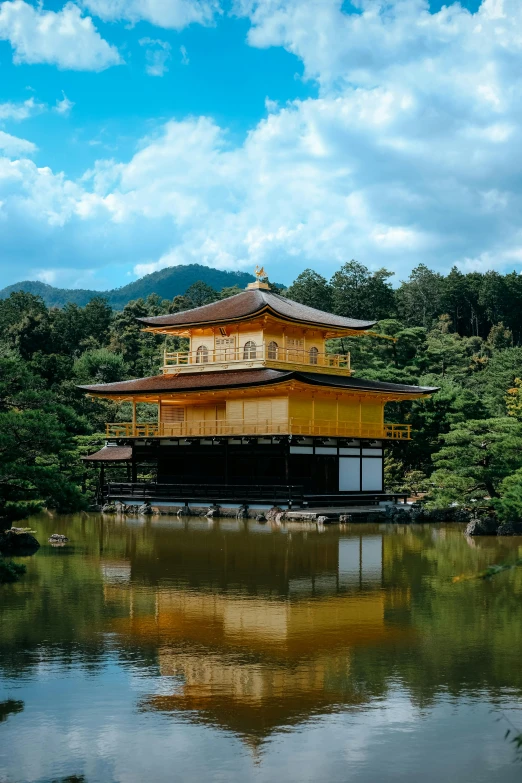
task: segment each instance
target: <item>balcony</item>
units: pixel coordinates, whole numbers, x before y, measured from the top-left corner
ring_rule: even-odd
[[[270,344],[249,345],[239,348],[225,348],[207,349],[200,348],[196,351],[164,352],[163,374],[183,372],[216,371],[256,367],[269,367],[283,369],[305,369],[309,372],[316,372],[343,375],[351,375],[350,354],[336,354],[322,353],[314,349],[306,350],[278,347]]]
[[[106,424],[106,437],[111,438],[148,438],[152,437],[187,438],[193,437],[287,435],[357,438],[397,440],[411,440],[411,426],[403,424],[372,424],[328,421],[324,420],[309,420],[298,418],[290,418],[282,420],[262,420],[258,421],[244,420],[195,421],[171,423],[137,423],[127,422]]]

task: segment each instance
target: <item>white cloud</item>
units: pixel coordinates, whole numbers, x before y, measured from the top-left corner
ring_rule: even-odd
[[[58,270],[54,269],[43,269],[34,273],[36,278],[36,279],[49,285],[53,285],[57,280],[59,274]]]
[[[361,13],[348,17],[333,0],[259,0],[253,6],[241,5],[252,21],[250,40],[257,45],[282,45],[303,59],[307,75],[320,83],[319,96],[282,105],[267,99],[268,116],[251,129],[242,143],[233,145],[224,129],[205,116],[167,122],[141,143],[130,160],[100,160],[77,184],[27,161],[0,163],[0,258],[22,257],[31,269],[56,269],[76,258],[78,270],[115,267],[123,260],[139,274],[173,264],[197,262],[223,268],[248,268],[260,262],[272,276],[287,282],[307,265],[329,275],[343,262],[353,257],[373,268],[386,266],[402,277],[419,261],[443,270],[458,262],[465,268],[521,268],[522,158],[522,39],[516,34],[522,25],[522,4],[513,0],[486,0],[475,15],[456,4],[431,15],[424,0],[359,0]]]
[[[60,12],[44,11],[41,6],[36,7],[22,0],[8,0],[0,3],[0,39],[9,41],[14,51],[14,62],[19,63],[43,63],[54,64],[63,69],[99,71],[122,62],[117,49],[109,44],[99,35],[90,17],[83,17],[80,9],[74,3],[68,2]]]
[[[29,278],[39,280],[50,285],[56,285],[61,287],[74,288],[90,288],[98,282],[93,275],[93,270],[89,269],[82,270],[80,274],[75,268],[60,267],[58,268],[52,268],[32,270],[29,273]]]
[[[45,109],[44,105],[35,101],[34,96],[25,101],[17,103],[13,102],[7,102],[0,105],[0,121],[9,120],[21,121],[26,119],[39,113]]]
[[[133,24],[143,20],[160,27],[180,30],[193,23],[207,26],[213,23],[214,19],[220,12],[220,6],[218,0],[83,0],[83,5],[92,13],[105,21],[127,20]]]
[[[139,40],[139,44],[146,47],[146,72],[152,76],[163,76],[168,70],[167,63],[171,57],[171,47],[169,43],[165,41],[157,39],[152,39],[147,37]]]
[[[183,45],[180,46],[181,61],[183,65],[187,65],[191,62],[190,61],[186,47]]]
[[[35,144],[27,140],[19,138],[2,131],[0,131],[0,151],[10,157],[15,157],[23,155],[29,155],[37,151],[37,148]]]
[[[59,114],[64,116],[68,116],[75,104],[70,100],[67,97],[63,91],[62,93],[62,99],[57,99],[54,109],[55,112]]]

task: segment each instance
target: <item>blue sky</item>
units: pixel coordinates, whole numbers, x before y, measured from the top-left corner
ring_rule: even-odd
[[[418,262],[446,271],[455,263],[463,269],[520,270],[522,247],[519,220],[522,193],[519,161],[522,45],[515,31],[522,23],[520,0],[471,0],[457,5],[425,0],[97,0],[29,2],[25,0],[0,0],[0,287],[24,279],[40,279],[58,286],[114,287],[167,265],[196,262],[227,269],[249,269],[263,263],[271,275],[288,283],[307,266],[328,276],[353,256],[373,269],[385,266],[402,280]]]

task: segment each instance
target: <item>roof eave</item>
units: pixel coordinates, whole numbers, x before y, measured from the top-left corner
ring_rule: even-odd
[[[238,323],[251,320],[266,314],[270,314],[275,318],[286,322],[295,323],[312,328],[324,329],[328,332],[340,333],[361,332],[367,330],[376,325],[377,321],[364,321],[362,326],[349,326],[329,324],[317,321],[312,321],[296,318],[291,318],[276,311],[268,305],[266,305],[244,316],[231,317],[214,320],[198,321],[180,324],[162,324],[156,323],[153,319],[141,318],[135,319],[154,331],[165,330],[186,330],[194,328],[201,328],[217,326],[233,323]]]
[[[237,382],[233,384],[209,386],[203,388],[187,389],[144,389],[112,390],[102,387],[113,384],[77,387],[91,396],[96,397],[109,398],[113,397],[121,399],[137,396],[160,396],[164,394],[179,393],[180,395],[210,391],[229,390],[253,387],[277,385],[294,380],[313,386],[321,386],[333,388],[343,388],[328,382],[332,376],[322,376],[312,377],[308,374],[297,371],[282,371],[281,376],[262,380]],[[439,391],[441,387],[411,387],[407,389],[394,388],[390,389],[381,389],[362,385],[351,387],[352,392],[384,394],[392,394],[404,399],[408,398],[413,399],[426,398]]]
[[[104,397],[109,396],[122,397],[140,395],[158,395],[176,392],[180,394],[189,394],[195,392],[199,392],[245,388],[253,386],[260,386],[273,385],[289,381],[294,377],[295,373],[291,371],[286,371],[284,376],[263,380],[239,382],[233,384],[210,386],[205,386],[204,388],[186,389],[150,389],[130,390],[126,391],[120,390],[114,390],[112,393],[109,389],[104,391],[100,388],[84,386],[76,386],[86,392],[91,396],[97,396]]]

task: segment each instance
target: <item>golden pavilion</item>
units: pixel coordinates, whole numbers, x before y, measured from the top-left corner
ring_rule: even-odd
[[[437,389],[367,380],[353,377],[349,354],[331,354],[327,349],[328,339],[366,334],[376,322],[351,319],[318,310],[286,298],[271,290],[260,278],[237,295],[179,313],[139,319],[147,332],[189,338],[188,351],[165,352],[162,373],[153,377],[80,387],[92,396],[132,403],[132,421],[106,424],[107,445],[88,459],[103,465],[124,461],[128,466],[128,482],[112,487],[111,497],[149,499],[155,502],[187,502],[202,498],[215,502],[268,503],[332,502],[354,495],[377,499],[383,492],[383,455],[386,442],[410,439],[410,425],[384,422],[385,403],[427,397]],[[153,422],[138,422],[137,403],[153,404],[158,411]],[[155,481],[139,481],[140,465],[146,464]]]

